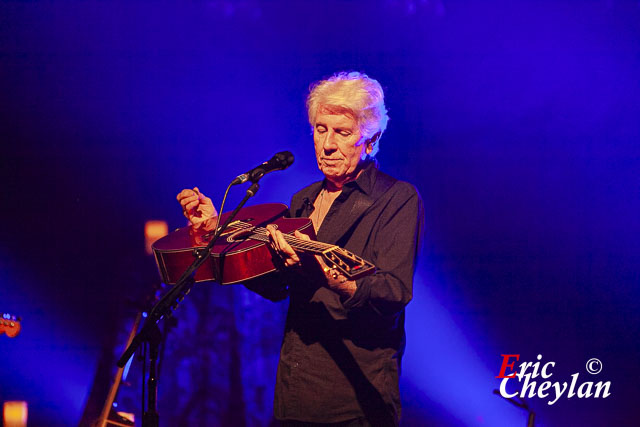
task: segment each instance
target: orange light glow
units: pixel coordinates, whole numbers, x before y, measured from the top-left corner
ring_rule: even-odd
[[[27,427],[28,409],[27,402],[23,401],[4,401],[3,413],[4,427]]]
[[[131,413],[119,411],[116,413],[121,417],[127,420],[133,424],[135,424],[135,415],[132,413]]]
[[[152,250],[151,245],[157,240],[162,237],[166,236],[168,233],[168,225],[166,221],[150,220],[145,223],[145,249],[147,254],[152,254]]]

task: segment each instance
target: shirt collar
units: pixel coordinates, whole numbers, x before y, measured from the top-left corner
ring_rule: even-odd
[[[356,179],[345,184],[344,187],[351,189],[351,188],[355,189],[356,188],[360,189],[365,195],[370,195],[373,189],[375,182],[375,171],[378,167],[378,162],[374,159],[366,160],[362,172]]]

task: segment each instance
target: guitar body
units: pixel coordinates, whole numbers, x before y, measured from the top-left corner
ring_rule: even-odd
[[[291,234],[298,230],[314,239],[315,235],[311,220],[307,218],[283,218],[288,209],[286,205],[278,203],[271,203],[246,207],[240,210],[229,227],[219,238],[212,248],[212,256],[195,272],[195,282],[214,281],[224,285],[242,282],[276,270],[271,252],[264,242],[243,237],[237,234],[243,230],[238,224],[265,227],[269,224],[275,224],[282,233]],[[214,229],[204,230],[190,226],[179,229],[160,239],[152,245],[162,280],[168,284],[175,284],[182,274],[194,260],[195,249],[205,247],[214,233]],[[230,213],[221,215],[220,224],[224,224]]]
[[[21,327],[20,318],[7,313],[0,313],[0,335],[4,333],[9,337],[12,338],[16,337],[21,331]]]

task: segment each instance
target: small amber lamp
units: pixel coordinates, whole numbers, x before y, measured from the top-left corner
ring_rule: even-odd
[[[168,233],[168,225],[166,221],[150,220],[145,223],[145,249],[147,254],[152,254],[152,244],[157,240],[162,237],[166,236]]]
[[[28,409],[27,402],[23,401],[5,401],[3,409],[3,415],[4,427],[27,427]]]

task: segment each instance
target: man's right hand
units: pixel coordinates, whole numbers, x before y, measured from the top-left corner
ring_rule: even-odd
[[[181,206],[182,207],[184,216],[194,225],[199,225],[209,219],[216,217],[218,214],[210,198],[201,193],[197,187],[194,187],[193,190],[189,189],[184,189],[177,195],[177,199]]]

